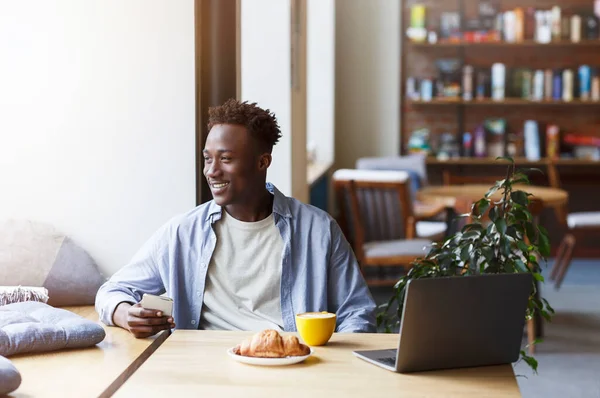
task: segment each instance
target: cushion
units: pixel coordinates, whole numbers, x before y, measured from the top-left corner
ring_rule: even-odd
[[[431,241],[424,239],[413,239],[411,240],[397,240],[376,242],[378,241],[369,242],[364,245],[364,253],[366,257],[379,257],[402,256],[412,256],[417,257],[426,255],[428,250],[431,245]]]
[[[76,244],[72,239],[57,231],[51,225],[29,221],[8,220],[0,224],[0,285],[11,286],[44,286],[48,291],[48,304],[55,306],[80,305],[89,305],[94,304],[96,292],[105,280],[99,271],[95,263],[85,250]]]
[[[447,227],[447,223],[440,221],[420,221],[416,223],[416,233],[418,237],[430,239],[438,237],[446,233]]]
[[[0,356],[0,396],[5,395],[17,389],[21,383],[21,375],[11,362],[6,358]]]
[[[40,287],[16,286],[0,286],[0,306],[1,306],[17,302],[32,301],[37,301],[46,303],[48,300],[48,293],[47,289]]]
[[[29,301],[25,302],[15,303],[0,307],[0,356],[10,356],[15,354],[50,351],[69,348],[81,348],[95,345],[105,339],[105,332],[102,326],[67,310],[52,307],[42,302]]]
[[[580,213],[572,213],[567,216],[567,221],[569,228],[575,228],[596,227],[600,227],[600,212],[582,212]]]

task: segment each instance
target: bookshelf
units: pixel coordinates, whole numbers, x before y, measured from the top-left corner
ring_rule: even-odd
[[[459,48],[459,47],[467,49],[496,48],[512,48],[533,47],[542,49],[562,47],[560,48],[567,48],[600,47],[600,40],[583,40],[579,42],[573,42],[565,40],[546,43],[541,43],[531,40],[523,40],[525,41],[515,43],[500,41],[472,42],[440,42],[431,44],[426,42],[423,43],[407,41],[407,45],[415,48],[428,48],[432,49],[439,48]]]
[[[413,42],[407,37],[406,28],[410,26],[411,6],[418,4],[426,5],[426,26],[438,29],[442,12],[458,12],[461,18],[461,25],[464,31],[465,21],[476,18],[478,2],[463,0],[448,2],[444,0],[401,0],[402,35],[400,132],[401,136],[400,153],[404,154],[408,152],[407,144],[412,132],[421,128],[428,128],[434,148],[442,133],[450,133],[454,135],[458,144],[462,144],[462,133],[471,132],[485,120],[491,118],[506,119],[508,133],[517,134],[521,132],[525,120],[537,120],[540,124],[539,135],[545,135],[545,124],[557,124],[561,129],[561,133],[573,133],[600,137],[600,101],[574,99],[570,101],[544,99],[540,100],[506,97],[501,101],[488,98],[465,101],[460,98],[433,98],[428,101],[407,98],[407,77],[429,78],[438,76],[436,61],[443,59],[459,59],[460,67],[470,65],[477,69],[490,69],[493,63],[503,63],[507,69],[526,68],[533,70],[552,70],[573,69],[577,81],[577,66],[586,65],[600,68],[600,39],[587,39],[582,34],[581,41],[558,40],[542,44],[529,38],[519,42],[491,41],[470,42],[462,41],[443,41],[440,37],[434,45],[427,42]],[[582,14],[593,10],[593,2],[589,0],[504,0],[500,2],[500,11],[512,10],[518,7],[533,7],[537,9],[549,9],[555,5],[560,6],[564,15]],[[506,79],[507,91],[509,84],[508,74]]]
[[[449,105],[482,106],[551,106],[574,107],[580,106],[591,107],[596,107],[600,108],[600,101],[593,101],[589,100],[585,101],[577,99],[568,102],[560,100],[533,100],[518,98],[506,98],[501,101],[494,100],[489,98],[483,99],[474,99],[470,101],[465,101],[460,99],[446,98],[435,98],[430,101],[416,100],[406,100],[406,102],[414,106],[426,106]]]
[[[505,100],[497,101],[487,98],[479,100],[464,101],[460,98],[450,99],[433,97],[431,101],[413,100],[407,98],[407,78],[411,76],[422,78],[436,77],[438,73],[436,61],[442,59],[459,59],[461,67],[468,64],[476,68],[490,68],[495,63],[503,63],[508,70],[515,68],[546,69],[573,69],[577,80],[577,69],[581,64],[600,68],[600,39],[587,39],[582,34],[581,41],[560,40],[544,44],[529,39],[519,42],[442,42],[440,34],[435,44],[411,42],[405,33],[410,24],[411,6],[418,4],[426,5],[426,26],[439,29],[441,12],[459,12],[461,19],[461,26],[464,30],[466,19],[477,17],[479,1],[461,0],[401,0],[401,17],[402,21],[400,87],[401,103],[400,110],[400,154],[408,154],[408,140],[415,129],[428,128],[433,143],[444,133],[454,134],[458,143],[462,144],[462,133],[471,132],[487,118],[502,118],[506,120],[508,134],[522,131],[525,120],[536,120],[543,124],[552,123],[559,126],[562,134],[578,134],[600,138],[600,101],[583,101],[575,97],[572,101],[552,100],[536,101],[513,97],[507,91]],[[570,158],[551,159],[543,157],[537,161],[530,161],[521,155],[514,159],[519,167],[540,168],[544,174],[534,173],[530,176],[534,184],[559,186],[569,193],[569,211],[599,211],[600,207],[595,199],[600,196],[600,186],[596,187],[596,181],[600,181],[600,161]],[[427,160],[428,177],[432,184],[441,184],[444,171],[465,175],[478,176],[502,175],[506,172],[505,163],[496,161],[494,157],[485,158],[465,157],[442,160],[430,155]],[[500,11],[512,10],[518,7],[534,7],[538,9],[550,9],[557,4],[565,15],[580,14],[584,11],[592,11],[594,0],[501,0]],[[550,232],[552,245],[555,250],[566,229],[551,210],[544,213],[542,222]],[[575,255],[600,258],[600,250],[594,238],[578,243]],[[540,128],[540,135],[545,135],[545,128]]]

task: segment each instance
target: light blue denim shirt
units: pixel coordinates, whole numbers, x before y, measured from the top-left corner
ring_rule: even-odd
[[[354,254],[336,222],[325,212],[285,196],[268,182],[267,189],[274,195],[273,210],[275,222],[281,234],[284,244],[282,259],[281,294],[281,308],[285,331],[296,331],[295,314],[310,311],[329,311],[337,314],[336,332],[375,332],[375,304],[362,276]],[[200,321],[207,270],[216,245],[216,236],[211,225],[221,218],[222,209],[214,201],[210,201],[183,215],[174,218],[156,232],[136,254],[130,263],[117,272],[99,289],[96,299],[96,309],[105,325],[113,325],[112,315],[117,305],[122,302],[138,303],[144,293],[159,295],[165,293],[174,300],[174,319],[178,329],[197,329]]]

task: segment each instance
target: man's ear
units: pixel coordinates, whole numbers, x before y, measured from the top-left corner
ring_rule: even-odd
[[[266,171],[270,165],[272,161],[272,157],[270,153],[264,153],[260,156],[259,161],[259,170],[262,171]]]

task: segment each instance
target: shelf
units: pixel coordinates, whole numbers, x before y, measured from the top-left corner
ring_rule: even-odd
[[[507,98],[501,101],[489,99],[465,101],[460,99],[451,99],[437,98],[430,101],[414,100],[406,100],[406,103],[416,106],[434,106],[447,105],[484,106],[565,106],[569,107],[578,106],[600,106],[600,101],[583,101],[578,99],[568,102],[557,100],[543,100],[537,101],[518,98]]]
[[[594,46],[600,46],[600,39],[596,40],[583,40],[579,42],[563,41],[557,41],[544,44],[532,40],[528,40],[514,43],[501,41],[495,42],[440,42],[432,44],[426,42],[420,43],[407,41],[408,45],[420,48],[457,48],[462,47],[467,48],[472,47],[483,48],[487,47],[494,48],[501,48],[538,47],[542,48],[553,47],[569,47],[576,48]]]
[[[476,166],[505,166],[510,163],[505,160],[497,160],[494,158],[463,158],[442,160],[432,157],[428,157],[425,162],[429,165],[448,165],[467,166],[471,165]],[[551,165],[562,166],[592,166],[600,165],[600,161],[581,159],[558,159],[554,160],[548,159],[542,159],[538,161],[531,161],[524,158],[515,158],[514,160],[516,165],[537,166],[547,166]]]

